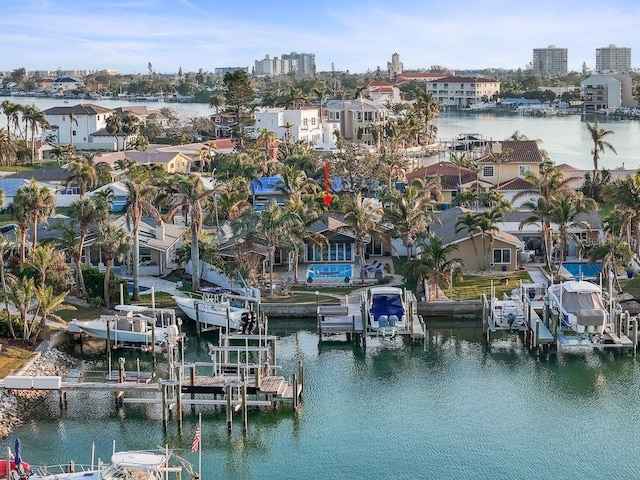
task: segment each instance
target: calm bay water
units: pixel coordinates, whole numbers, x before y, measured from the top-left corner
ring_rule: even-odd
[[[640,439],[640,371],[634,358],[598,352],[560,355],[556,358],[541,358],[524,350],[515,336],[494,340],[489,347],[482,347],[480,328],[432,328],[426,348],[421,345],[409,346],[397,340],[371,341],[366,351],[341,343],[318,344],[311,322],[279,324],[273,321],[272,332],[281,335],[278,354],[285,376],[295,371],[298,360],[305,366],[305,389],[301,412],[296,416],[289,407],[250,414],[248,434],[243,436],[238,416],[232,434],[226,431],[224,413],[205,408],[203,412],[203,479],[314,479],[319,478],[442,479],[639,478],[640,464],[637,449]],[[182,436],[173,422],[164,436],[157,407],[127,405],[121,414],[114,411],[112,395],[69,393],[69,411],[60,412],[56,395],[45,402],[42,409],[15,433],[23,443],[23,458],[37,462],[89,461],[92,441],[99,456],[107,459],[114,439],[118,449],[141,449],[169,443],[197,466],[197,455],[189,452],[198,415],[186,414]],[[206,359],[206,338],[190,337],[187,359]],[[135,354],[129,353],[127,362],[134,362]],[[0,448],[13,443],[13,436]]]
[[[519,116],[515,114],[473,113],[448,111],[442,113],[440,118],[435,121],[438,127],[438,138],[450,141],[462,133],[477,133],[494,140],[504,140],[517,131],[531,139],[541,140],[540,148],[545,149],[556,164],[567,163],[579,169],[591,169],[593,165],[591,155],[592,142],[586,127],[586,121],[593,123],[596,119],[601,123],[603,128],[614,131],[614,135],[607,138],[617,151],[617,155],[609,151],[601,156],[600,166],[609,169],[621,167],[632,169],[640,169],[640,120],[616,120],[612,118],[574,115],[566,116],[540,117]],[[78,103],[91,103],[110,108],[127,105],[145,105],[153,110],[168,107],[174,110],[179,117],[185,120],[194,117],[211,115],[214,111],[205,104],[149,102],[131,102],[111,100],[69,100],[67,104],[61,99],[20,97],[8,97],[13,103],[34,104],[42,110],[56,106],[71,105]],[[4,127],[6,123],[5,115],[0,115],[0,127]]]

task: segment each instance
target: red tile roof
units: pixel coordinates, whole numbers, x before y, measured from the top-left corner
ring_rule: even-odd
[[[498,190],[509,191],[525,191],[534,189],[534,185],[528,181],[522,178],[518,177],[507,181],[500,184],[497,187]]]
[[[495,163],[496,159],[492,154],[492,144],[498,143],[501,144],[502,152],[509,152],[506,162],[517,163],[533,163],[538,164],[543,162],[543,158],[541,154],[536,141],[532,140],[519,140],[516,141],[488,142],[487,153],[483,156],[477,159],[477,163]]]

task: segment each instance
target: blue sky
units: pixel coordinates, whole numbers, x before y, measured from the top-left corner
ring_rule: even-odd
[[[595,49],[611,44],[632,48],[632,67],[640,66],[640,35],[635,34],[640,13],[640,3],[635,0],[615,0],[611,2],[566,0],[526,2],[519,0],[372,0],[264,1],[242,0],[0,0],[0,70],[27,69],[115,69],[122,73],[146,73],[148,62],[160,73],[214,69],[225,66],[254,66],[254,60],[294,51],[315,53],[318,70],[330,70],[333,62],[336,69],[360,73],[385,67],[393,52],[399,53],[405,69],[427,68],[435,64],[454,69],[494,67],[503,68],[523,68],[532,60],[532,49],[552,45],[568,48],[569,69],[580,70],[583,62],[592,68],[595,64]]]

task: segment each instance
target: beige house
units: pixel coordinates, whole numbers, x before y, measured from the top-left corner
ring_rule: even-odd
[[[426,83],[426,91],[432,93],[433,97],[444,106],[448,106],[460,108],[465,108],[477,103],[489,101],[500,92],[500,81],[485,78],[467,77],[447,76]]]
[[[518,140],[515,141],[488,142],[486,151],[484,155],[477,159],[477,163],[479,167],[478,179],[489,183],[494,186],[498,186],[503,183],[510,181],[516,178],[525,178],[529,172],[538,176],[540,165],[544,160],[538,146],[537,142],[532,140]]]
[[[160,165],[167,173],[189,173],[190,169],[191,161],[190,157],[180,152],[141,151],[122,151],[118,152],[112,152],[99,155],[94,158],[95,164],[105,163],[112,169],[112,174],[113,180],[117,180],[117,177],[122,174],[122,170],[115,170],[119,160],[129,160],[134,162],[139,165]]]

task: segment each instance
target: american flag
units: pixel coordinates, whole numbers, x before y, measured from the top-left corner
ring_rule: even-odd
[[[201,441],[201,429],[199,424],[197,428],[196,428],[192,444],[191,450],[192,452],[196,452],[199,450]]]

